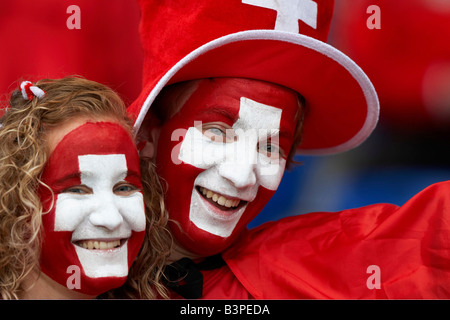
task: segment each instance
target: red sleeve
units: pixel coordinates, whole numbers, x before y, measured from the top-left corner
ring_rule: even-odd
[[[343,299],[359,299],[390,298],[395,299],[450,298],[450,181],[432,185],[414,197],[401,207],[388,204],[379,204],[335,213],[321,212],[286,218],[276,222],[267,223],[246,233],[235,246],[224,254],[224,259],[238,279],[256,299],[296,299],[300,298]]]

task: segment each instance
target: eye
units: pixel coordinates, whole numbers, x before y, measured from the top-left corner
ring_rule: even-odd
[[[212,128],[204,131],[204,135],[205,134],[209,135],[213,137],[218,136],[223,137],[225,136],[225,132],[218,128]]]
[[[116,184],[113,189],[114,194],[122,196],[127,196],[132,194],[140,190],[139,188],[129,183],[125,182],[121,182],[117,184]]]
[[[231,127],[224,123],[207,123],[202,126],[201,130],[204,136],[208,138],[212,141],[222,143],[228,143],[232,142],[236,140],[236,135]]]
[[[226,140],[226,133],[220,129],[218,128],[211,128],[209,129],[203,130],[203,134],[207,137],[212,141],[217,142],[225,142]]]
[[[266,156],[271,160],[275,160],[281,158],[279,157],[284,157],[284,151],[280,148],[278,144],[269,139],[265,141],[258,143],[258,152]]]
[[[78,186],[73,186],[65,189],[65,190],[62,191],[62,193],[67,193],[83,195],[87,194],[91,194],[93,193],[92,189],[84,185],[76,185]]]

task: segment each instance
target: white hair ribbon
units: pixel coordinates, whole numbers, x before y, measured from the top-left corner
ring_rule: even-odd
[[[34,96],[38,98],[43,98],[45,95],[45,91],[44,91],[38,87],[33,85],[30,81],[23,81],[20,85],[22,95],[25,100],[32,100]]]

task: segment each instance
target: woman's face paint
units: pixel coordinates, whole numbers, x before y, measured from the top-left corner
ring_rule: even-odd
[[[40,188],[41,200],[44,208],[43,223],[44,239],[41,255],[41,270],[48,276],[60,284],[88,295],[97,295],[124,284],[129,268],[139,251],[143,241],[146,222],[140,175],[138,154],[131,138],[124,128],[118,124],[109,122],[88,122],[65,134],[52,153],[44,169],[41,179],[52,191],[54,195],[45,187]],[[53,132],[49,132],[49,141]]]
[[[220,252],[230,245],[251,220],[258,215],[278,187],[285,169],[286,159],[293,142],[299,109],[297,94],[290,90],[276,85],[260,81],[224,78],[200,81],[196,90],[187,100],[179,112],[162,125],[157,145],[156,162],[158,173],[169,184],[166,201],[171,219],[177,222],[171,225],[171,229],[178,243],[183,247],[196,254],[205,256]]]

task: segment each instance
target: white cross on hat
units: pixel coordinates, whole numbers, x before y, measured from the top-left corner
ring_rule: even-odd
[[[242,3],[265,8],[272,9],[278,12],[274,29],[277,30],[293,32],[298,33],[299,31],[298,21],[299,19],[315,29],[317,28],[317,19],[318,9],[317,3],[311,0],[291,0],[287,1],[267,0],[242,0]]]

